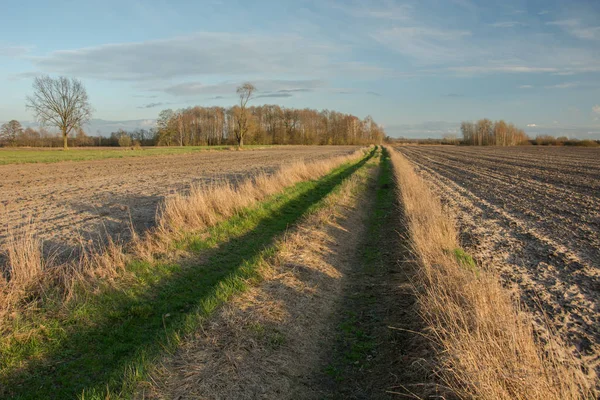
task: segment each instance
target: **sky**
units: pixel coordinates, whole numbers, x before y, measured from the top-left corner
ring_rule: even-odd
[[[87,129],[104,133],[119,126],[151,127],[161,109],[211,105],[230,106],[236,102],[235,87],[248,80],[259,89],[251,104],[278,104],[285,107],[331,109],[364,117],[370,114],[391,136],[432,137],[457,132],[460,121],[485,118],[510,120],[532,135],[549,134],[600,139],[600,0],[558,1],[504,1],[446,0],[396,1],[391,0],[201,1],[68,1],[24,0],[3,4],[3,22],[0,26],[0,122],[15,119],[25,122],[34,120],[24,103],[32,92],[33,77],[44,74],[79,78],[86,86],[97,120]]]

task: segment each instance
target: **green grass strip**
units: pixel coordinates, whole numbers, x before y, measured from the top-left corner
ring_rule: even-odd
[[[370,355],[377,346],[377,340],[372,331],[379,321],[373,320],[377,316],[372,312],[379,298],[373,293],[373,289],[353,287],[349,296],[347,305],[342,309],[338,326],[336,342],[331,361],[324,372],[336,382],[341,385],[356,379],[356,374],[362,374],[365,369],[369,369]],[[383,235],[389,234],[390,215],[395,212],[396,194],[394,190],[395,186],[389,153],[383,147],[379,165],[379,173],[377,179],[374,204],[373,203],[367,224],[366,239],[359,249],[361,270],[356,272],[365,275],[374,275],[386,265],[389,261],[381,245],[384,241]]]
[[[357,162],[340,166],[321,179],[302,182],[210,229],[208,238],[190,237],[178,245],[200,254],[203,261],[172,264],[131,263],[128,267],[137,278],[124,289],[101,288],[99,293],[69,309],[68,318],[37,320],[38,324],[44,323],[44,338],[20,339],[14,338],[0,348],[1,354],[0,395],[17,399],[56,399],[83,398],[87,399],[130,398],[138,382],[147,376],[148,369],[162,352],[175,350],[182,337],[192,332],[220,305],[234,294],[244,290],[249,283],[259,279],[258,268],[264,260],[275,252],[274,241],[291,225],[320,206],[320,202],[373,156],[373,152]],[[17,364],[26,361],[21,368]]]

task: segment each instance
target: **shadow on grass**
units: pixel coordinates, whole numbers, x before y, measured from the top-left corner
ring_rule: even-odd
[[[268,208],[251,230],[218,244],[217,248],[210,250],[208,260],[198,265],[153,265],[134,263],[131,268],[147,272],[140,274],[148,279],[141,287],[105,293],[90,301],[95,305],[89,309],[74,310],[67,321],[62,322],[43,356],[30,358],[27,367],[3,374],[0,395],[20,399],[56,398],[63,399],[80,397],[89,398],[105,398],[107,392],[126,397],[131,396],[136,380],[143,378],[149,362],[162,352],[176,348],[178,338],[193,331],[203,319],[231,295],[244,289],[246,280],[258,277],[256,269],[262,257],[269,254],[275,239],[364,164],[373,153],[354,164],[347,165],[316,181],[301,183],[286,191],[287,195],[276,196],[258,207]],[[77,312],[88,313],[83,324],[78,322]],[[153,278],[153,269],[162,270],[163,278]]]
[[[375,189],[375,197],[368,214],[369,218],[363,242],[357,249],[359,261],[354,268],[345,274],[343,300],[334,314],[337,318],[337,333],[327,356],[329,362],[322,375],[323,389],[328,399],[396,399],[400,393],[403,397],[414,397],[404,391],[404,384],[423,398],[430,398],[418,392],[421,382],[430,382],[419,363],[428,343],[422,336],[412,332],[423,332],[423,327],[416,308],[416,300],[411,284],[414,268],[406,228],[406,215],[397,197],[396,184],[388,151],[384,149],[380,161],[380,172]]]

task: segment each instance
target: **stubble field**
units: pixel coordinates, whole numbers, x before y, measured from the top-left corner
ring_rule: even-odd
[[[194,185],[216,183],[225,181],[233,183],[261,172],[273,172],[280,166],[298,161],[312,161],[351,153],[356,150],[356,146],[290,146],[283,148],[269,148],[247,151],[217,151],[182,154],[73,161],[52,163],[18,164],[0,165],[0,213],[2,224],[0,243],[5,240],[8,230],[18,230],[31,222],[34,232],[45,242],[45,252],[65,252],[78,245],[81,239],[94,241],[107,235],[126,240],[129,236],[131,223],[139,231],[143,231],[154,225],[158,205],[164,198],[179,192],[184,192]]]
[[[540,333],[557,333],[565,339],[593,373],[598,373],[600,365],[600,225],[600,151],[596,149],[522,147],[514,148],[484,148],[441,146],[404,146],[395,148],[411,161],[419,172],[456,215],[462,244],[478,261],[498,271],[505,285],[515,288],[525,307],[535,315]]]

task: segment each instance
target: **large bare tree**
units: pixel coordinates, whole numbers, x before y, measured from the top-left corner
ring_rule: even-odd
[[[80,128],[91,119],[93,110],[89,102],[87,93],[82,83],[78,79],[63,77],[53,78],[49,76],[41,76],[34,79],[33,87],[34,91],[33,96],[28,96],[27,101],[27,108],[32,110],[37,121],[43,126],[49,125],[58,128],[62,133],[64,149],[68,148],[67,137],[72,130]]]
[[[238,87],[236,91],[240,99],[240,103],[237,118],[237,122],[234,130],[238,146],[242,147],[244,138],[248,130],[248,119],[247,110],[246,106],[252,95],[256,89],[255,86],[248,82]]]

